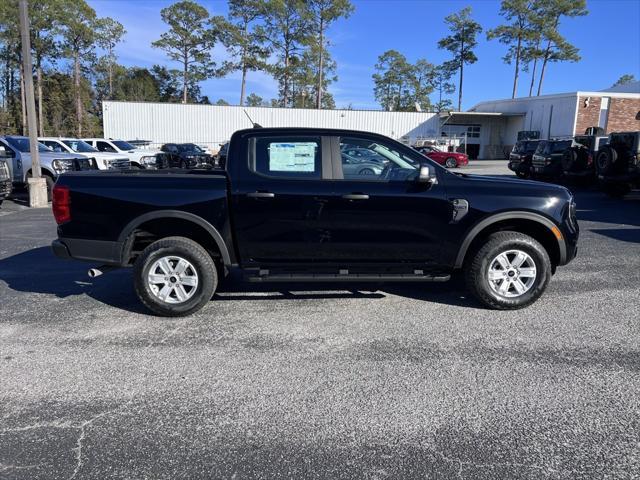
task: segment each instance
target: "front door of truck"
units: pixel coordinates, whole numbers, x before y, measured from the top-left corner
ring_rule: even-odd
[[[327,205],[332,195],[332,183],[330,179],[330,154],[328,150],[328,138],[317,135],[283,135],[279,133],[249,137],[230,161],[233,172],[231,184],[232,194],[232,220],[237,246],[243,265],[256,265],[305,264],[320,260],[327,255]]]
[[[452,217],[452,205],[445,195],[444,185],[437,183],[427,185],[416,181],[420,165],[427,161],[421,154],[391,141],[361,134],[362,136],[339,137],[334,142],[333,157],[338,166],[334,189],[334,196],[330,210],[330,246],[334,261],[355,264],[379,264],[437,266],[442,263],[442,242]],[[354,147],[370,151],[368,163],[363,163],[358,171],[348,165],[349,158],[346,152]]]

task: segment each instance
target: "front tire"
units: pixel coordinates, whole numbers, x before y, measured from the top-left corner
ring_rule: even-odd
[[[465,266],[465,281],[470,292],[485,306],[493,309],[508,310],[524,308],[535,302],[545,291],[550,280],[552,268],[549,255],[542,245],[530,236],[517,232],[505,231],[491,234],[480,248],[474,252]]]
[[[448,168],[455,168],[458,166],[457,161],[454,157],[448,157],[445,161],[445,167]]]
[[[174,317],[189,315],[201,309],[212,297],[217,287],[218,281],[215,263],[207,251],[198,243],[183,237],[167,237],[151,244],[143,251],[134,264],[134,288],[139,299],[146,307],[158,315]]]

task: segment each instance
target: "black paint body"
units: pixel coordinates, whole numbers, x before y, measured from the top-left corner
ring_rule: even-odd
[[[408,147],[382,136],[360,132],[316,129],[251,129],[237,132],[232,138],[226,170],[182,171],[81,172],[62,175],[56,184],[70,187],[72,220],[57,227],[60,240],[54,247],[57,255],[114,264],[126,264],[131,260],[126,238],[142,220],[154,217],[197,219],[212,232],[227,264],[244,268],[297,268],[303,271],[323,272],[346,268],[353,272],[402,272],[417,268],[432,272],[446,272],[462,267],[464,256],[476,235],[496,221],[523,221],[535,223],[550,234],[554,227],[563,237],[558,241],[556,264],[560,266],[575,257],[578,234],[570,192],[562,186],[505,178],[454,174],[428,160]],[[385,143],[423,163],[428,163],[438,180],[430,184],[419,183],[414,179],[384,182],[341,180],[340,152],[323,146],[338,145],[334,138],[353,135]],[[248,139],[255,136],[278,136],[285,135],[322,137],[323,178],[318,180],[268,178],[249,170]],[[454,220],[454,202],[458,198],[469,203],[468,213],[458,221]],[[342,197],[351,194],[368,195],[368,199],[352,200]],[[255,192],[273,195],[256,198]]]

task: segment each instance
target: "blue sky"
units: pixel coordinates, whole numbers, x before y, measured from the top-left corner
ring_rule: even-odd
[[[355,108],[363,109],[380,108],[374,99],[372,76],[377,57],[387,49],[397,49],[412,62],[422,57],[435,64],[448,60],[448,52],[437,49],[437,41],[448,34],[443,21],[445,16],[468,5],[472,6],[474,18],[487,30],[496,26],[502,21],[498,14],[500,2],[491,0],[460,1],[456,0],[354,0],[355,12],[349,19],[338,21],[329,30],[332,54],[337,63],[338,81],[330,87],[339,108],[350,104]],[[556,93],[579,90],[600,90],[608,87],[623,74],[630,73],[640,79],[640,0],[587,0],[589,16],[563,20],[559,31],[580,50],[582,60],[577,63],[552,64],[548,67],[542,93]],[[151,66],[155,63],[170,65],[163,53],[149,46],[166,28],[160,17],[160,9],[174,2],[161,0],[88,0],[100,16],[110,16],[123,23],[128,33],[123,44],[118,47],[119,61],[126,66]],[[487,41],[484,33],[480,35],[476,54],[479,60],[465,69],[463,110],[483,100],[506,98],[511,95],[513,67],[502,62],[505,46],[496,41]],[[233,104],[238,104],[240,87],[239,74],[233,74],[225,78],[203,82],[202,91],[213,101],[222,98]],[[246,89],[268,99],[277,96],[277,84],[268,74],[251,72]],[[211,14],[226,14],[226,2],[219,0],[200,0]],[[527,95],[530,78],[525,72],[520,81],[519,96]],[[218,47],[213,52],[217,61],[224,57],[224,50]]]

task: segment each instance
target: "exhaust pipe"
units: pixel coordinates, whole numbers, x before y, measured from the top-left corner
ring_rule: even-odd
[[[117,267],[108,265],[104,265],[99,267],[89,269],[87,273],[90,278],[95,278],[100,276],[108,272],[117,268],[119,267]]]

